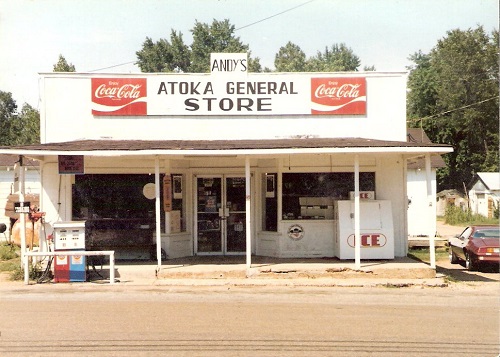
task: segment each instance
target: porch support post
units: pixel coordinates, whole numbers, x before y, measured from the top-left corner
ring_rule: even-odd
[[[156,242],[156,252],[158,264],[157,269],[157,273],[160,271],[162,262],[161,259],[161,220],[160,216],[161,212],[160,205],[160,170],[159,157],[155,155],[155,208]]]
[[[251,239],[252,235],[251,228],[251,181],[250,164],[250,160],[249,156],[245,156],[245,177],[246,199],[246,265],[247,273],[251,266]]]
[[[425,158],[426,179],[427,189],[428,208],[428,212],[427,216],[429,220],[429,240],[430,262],[430,267],[436,269],[435,248],[435,232],[431,231],[434,226],[431,221],[436,219],[435,214],[435,209],[433,199],[432,191],[432,187],[431,166],[430,153],[426,153]]]
[[[359,155],[356,154],[354,157],[354,264],[357,270],[361,269],[361,229],[360,214],[361,210],[359,204]]]
[[[25,281],[28,281],[29,277],[28,260],[27,256],[25,259],[26,247],[26,213],[19,213],[20,226],[21,244],[20,250],[21,256],[21,268],[26,258],[26,262],[24,272],[24,277]],[[20,204],[24,207],[24,203],[25,201],[24,197],[25,191],[25,185],[24,156],[20,155],[19,158],[19,175],[18,179],[19,195],[19,200]]]
[[[355,269],[358,270],[361,268],[361,248],[360,225],[360,208],[359,185],[359,155],[355,154],[354,171],[354,184],[355,188],[354,199],[354,215],[355,237]]]

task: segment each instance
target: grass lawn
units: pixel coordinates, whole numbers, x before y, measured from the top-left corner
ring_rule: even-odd
[[[408,257],[413,258],[411,259],[419,260],[423,262],[430,263],[430,252],[429,248],[413,248],[408,250]],[[449,259],[448,258],[448,248],[446,247],[439,247],[435,249],[436,255],[436,261],[440,261]]]
[[[19,247],[14,246],[7,243],[0,243],[0,272],[7,272],[11,273],[11,277],[18,276],[21,270],[20,263],[21,265],[20,255],[20,251]]]

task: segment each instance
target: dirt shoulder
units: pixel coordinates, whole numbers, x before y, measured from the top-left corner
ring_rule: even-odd
[[[445,224],[443,221],[438,220],[436,223],[437,236],[444,238],[452,237],[463,232],[463,230],[467,227],[463,226],[457,226]]]

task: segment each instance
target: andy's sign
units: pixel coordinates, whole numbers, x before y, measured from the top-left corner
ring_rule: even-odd
[[[210,59],[210,69],[212,74],[217,75],[232,75],[247,74],[248,68],[248,61],[246,53],[212,53]]]

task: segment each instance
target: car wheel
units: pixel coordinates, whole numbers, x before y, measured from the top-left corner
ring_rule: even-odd
[[[458,259],[456,255],[453,251],[451,247],[449,247],[449,260],[451,264],[456,264],[458,263]]]
[[[476,264],[473,258],[470,253],[466,252],[465,255],[466,260],[465,262],[465,266],[468,271],[475,271],[476,269]]]

